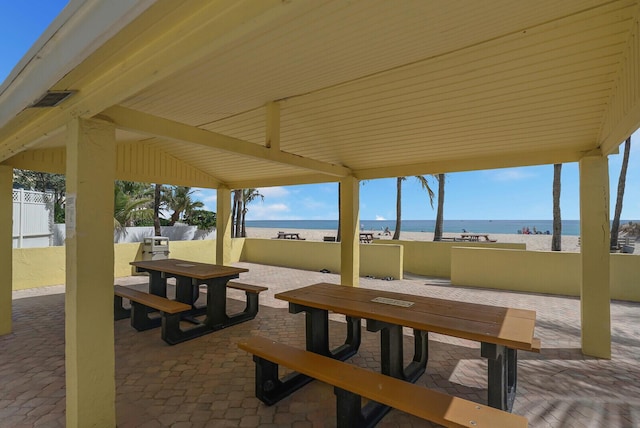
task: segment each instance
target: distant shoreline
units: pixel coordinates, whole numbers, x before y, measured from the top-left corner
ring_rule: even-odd
[[[323,241],[325,236],[336,236],[335,230],[319,229],[308,229],[286,228],[279,229],[259,227],[251,227],[247,226],[247,238],[271,239],[276,237],[278,231],[293,233],[298,233],[301,237],[308,241]],[[551,251],[551,235],[498,234],[489,233],[490,239],[496,239],[498,243],[524,243],[527,250],[534,251]],[[400,240],[421,241],[433,241],[433,232],[408,232],[402,231],[400,234]],[[563,252],[580,252],[579,240],[579,236],[563,235],[561,239]],[[379,239],[390,240],[392,236],[384,235],[379,231],[373,231],[374,239]],[[449,233],[445,232],[444,237],[460,237],[460,233]]]
[[[444,233],[460,234],[466,231],[472,233],[505,234],[517,234],[527,227],[533,233],[534,229],[544,235],[548,231],[550,236],[553,229],[553,220],[444,220]],[[267,228],[281,230],[292,229],[336,231],[338,220],[254,220],[245,222],[247,227],[258,228]],[[435,220],[402,220],[401,225],[401,232],[413,232],[432,233],[435,228]],[[395,220],[360,220],[360,230],[377,233],[387,228],[395,230]],[[580,236],[580,220],[562,220],[562,236]],[[635,220],[621,220],[621,226],[631,221],[636,222]]]

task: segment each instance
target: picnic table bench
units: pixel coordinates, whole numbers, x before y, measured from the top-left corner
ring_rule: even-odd
[[[278,366],[282,365],[302,374],[334,386],[337,403],[337,428],[373,426],[383,417],[384,413],[372,411],[374,404],[379,403],[436,423],[449,427],[471,427],[475,428],[490,427],[528,427],[526,418],[463,399],[452,396],[362,368],[312,352],[299,349],[258,336],[253,336],[238,343],[239,348],[253,354],[256,365],[256,396],[267,405],[273,404],[273,396],[278,396],[283,385],[278,376]],[[373,400],[362,408],[362,398]]]
[[[243,313],[246,320],[255,318],[257,314],[259,306],[259,294],[264,291],[268,290],[267,287],[248,284],[235,281],[230,281],[225,285],[229,288],[245,291],[246,299],[246,305],[245,310],[241,313]]]
[[[138,331],[144,331],[162,325],[161,336],[164,341],[173,335],[179,324],[181,313],[191,310],[191,305],[134,289],[133,288],[116,285],[114,287],[114,311],[116,315],[116,319],[122,319],[126,317],[123,314],[122,299],[125,298],[129,300],[131,305],[130,314],[131,326]],[[149,318],[149,308],[155,309],[161,313],[161,317],[153,318]]]

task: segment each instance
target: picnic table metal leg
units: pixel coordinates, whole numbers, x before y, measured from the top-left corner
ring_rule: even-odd
[[[414,330],[414,356],[411,363],[404,367],[402,326],[397,325],[374,320],[367,320],[367,330],[373,332],[380,331],[381,337],[381,373],[411,382],[414,382],[425,372],[428,359],[428,332],[418,330]]]
[[[208,280],[205,282],[207,287],[207,315],[204,324],[213,329],[220,329],[224,327],[228,318],[226,312],[226,283],[229,279],[225,278],[224,280],[214,279]]]
[[[183,341],[189,339],[183,335],[180,326],[180,322],[181,316],[178,312],[177,314],[166,314],[162,317],[161,326],[161,337],[164,341],[170,345],[174,345]]]
[[[367,331],[380,332],[381,364],[381,373],[399,379],[414,383],[425,371],[428,357],[428,339],[427,332],[414,330],[414,356],[412,361],[404,368],[403,347],[403,327],[399,325],[367,319]],[[363,425],[357,426],[373,426],[392,409],[385,405],[371,401],[362,410]]]
[[[177,275],[171,275],[171,277],[175,278],[176,283],[175,296],[177,301],[190,305],[193,308],[189,311],[185,312],[181,315],[182,319],[193,324],[201,324],[195,317],[205,314],[208,308],[204,307],[196,307],[195,302],[198,300],[200,292],[198,284],[196,280],[190,277]]]
[[[289,303],[289,313],[296,313],[305,312],[306,336],[306,350],[326,356],[343,360],[355,354],[360,344],[361,332],[359,318],[347,317],[347,337],[344,344],[334,350],[329,350],[328,311]],[[256,396],[267,405],[271,405],[292,393],[313,380],[313,378],[296,372],[291,373],[282,379],[278,379],[278,365],[258,357],[254,356],[256,364]]]
[[[138,331],[144,331],[150,329],[155,328],[161,325],[161,317],[153,318],[149,318],[149,307],[143,304],[131,300],[131,320],[131,326]]]
[[[306,344],[306,350],[314,352],[326,356],[341,360],[345,360],[356,353],[360,345],[361,339],[361,327],[359,318],[347,317],[347,336],[344,344],[332,350],[329,349],[329,334],[328,311],[326,310],[290,303],[289,308],[290,313],[296,313],[305,312]]]
[[[195,302],[199,296],[199,288],[197,284],[193,279],[189,277],[179,276],[175,276],[176,282],[176,300],[190,305],[195,309]]]
[[[156,271],[147,271],[149,275],[149,293],[163,297],[167,298],[167,291],[166,293],[167,285],[167,279],[162,272]]]
[[[491,344],[482,342],[481,347],[481,356],[488,359],[488,405],[492,407],[511,412],[516,393],[517,383],[517,350],[506,347],[502,345]]]
[[[281,379],[279,377],[279,366],[275,363],[254,355],[253,359],[255,363],[255,387],[256,397],[267,405],[272,405],[294,392],[313,380],[311,377],[297,373],[293,373]]]
[[[114,295],[114,320],[118,320],[125,319],[130,317],[130,309],[125,309],[123,306],[123,298],[120,296]]]
[[[258,310],[258,297],[256,293],[252,293],[246,292],[247,303],[244,311],[229,316],[227,313],[226,303],[227,297],[227,282],[231,279],[238,278],[239,274],[232,277],[216,278],[206,281],[207,289],[207,317],[205,324],[209,325],[217,329],[227,327],[255,318]]]
[[[137,268],[137,272],[148,272],[149,276],[149,284],[148,286],[150,294],[154,294],[162,297],[166,297],[166,278],[164,278],[160,272],[152,271],[147,271],[143,269]],[[129,318],[131,317],[131,313],[130,309],[124,309],[122,297],[118,296],[114,296],[114,320],[119,320]],[[157,312],[154,308],[146,308],[147,312]]]
[[[386,411],[382,412],[382,408],[388,406],[383,406],[378,403],[371,401],[362,408],[362,397],[359,395],[338,387],[334,387],[334,393],[336,396],[337,406],[337,428],[350,428],[354,427],[363,428],[375,427],[386,413]]]
[[[201,312],[206,311],[206,317],[203,323],[193,318],[193,322],[198,325],[183,330],[180,326],[180,319],[184,319],[184,313],[172,315],[167,315],[163,318],[162,331],[162,338],[169,344],[174,344],[186,341],[224,328],[244,320],[242,317],[235,316],[229,317],[226,313],[226,283],[231,279],[236,278],[240,275],[216,278],[204,281],[207,287],[207,306],[203,307],[186,314],[197,315]],[[177,295],[177,300],[182,301],[193,306],[193,299],[195,295],[192,291],[191,286],[198,288],[198,282],[186,277],[175,277],[179,281],[183,281],[190,280],[189,284],[179,283],[184,291]]]

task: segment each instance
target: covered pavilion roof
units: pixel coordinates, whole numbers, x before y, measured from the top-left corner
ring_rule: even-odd
[[[635,0],[589,1],[582,0],[521,2],[503,0],[438,2],[373,0],[364,2],[276,0],[217,1],[213,2],[164,0],[136,2],[134,6],[106,2],[73,0],[0,88],[0,162],[17,167],[62,173],[65,169],[65,124],[74,117],[101,117],[117,124],[118,178],[208,187],[239,188],[335,181],[348,175],[363,179],[577,161],[588,154],[609,154],[640,125],[640,81],[639,2]],[[46,91],[73,91],[72,95],[55,107],[31,107]]]

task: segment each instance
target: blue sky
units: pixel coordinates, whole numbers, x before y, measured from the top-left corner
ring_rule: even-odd
[[[445,219],[486,219],[499,220],[503,219],[524,220],[552,218],[552,191],[553,165],[446,174]],[[67,0],[22,0],[14,1],[2,0],[0,4],[0,80],[4,80],[16,64],[66,4]],[[264,201],[257,200],[249,206],[247,220],[324,219],[338,219],[337,183],[265,188],[259,190],[264,197]],[[363,182],[361,186],[360,218],[364,220],[385,219],[395,219],[396,179],[382,179]],[[632,137],[632,146],[627,177],[622,219],[631,220],[640,220],[640,151],[637,147],[640,142],[640,132],[636,131]],[[408,220],[424,220],[435,219],[435,211],[429,204],[428,197],[415,178],[409,177],[403,184],[402,218]],[[579,208],[578,163],[571,163],[563,165],[561,203],[562,219],[579,219]],[[613,214],[622,154],[609,156],[611,191],[611,212]],[[212,212],[216,210],[216,194],[214,190],[200,189],[196,194]],[[437,182],[431,178],[432,187],[437,193]]]
[[[552,195],[553,165],[538,166],[446,174],[445,219],[511,220],[552,219]],[[250,205],[247,220],[323,219],[338,219],[337,183],[321,184],[266,188],[260,189],[260,193],[264,195],[264,201],[257,200]],[[364,220],[395,219],[396,179],[380,179],[362,182],[360,192],[360,218]],[[622,220],[640,220],[640,150],[634,148],[634,142],[640,143],[640,132],[636,132],[633,137],[623,205]],[[436,213],[429,204],[428,195],[415,178],[409,176],[403,184],[402,203],[402,218],[408,220],[434,220]],[[561,210],[563,220],[579,220],[579,176],[577,163],[563,164],[562,175]],[[611,191],[611,207],[612,217],[622,158],[620,154],[609,156]],[[210,210],[215,211],[215,191],[201,190],[199,196]],[[433,190],[437,193],[437,182],[428,175]]]

